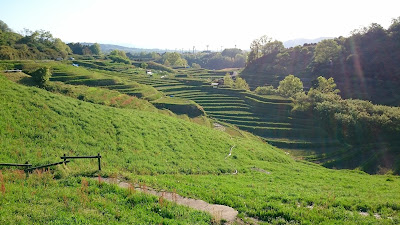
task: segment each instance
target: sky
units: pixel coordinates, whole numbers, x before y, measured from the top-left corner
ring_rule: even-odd
[[[281,42],[298,38],[308,38],[349,36],[351,31],[377,23],[388,29],[392,19],[400,17],[400,0],[336,0],[332,1],[316,0],[278,0],[274,1],[262,0],[125,0],[23,0],[0,0],[0,19],[16,32],[20,32],[25,28],[32,30],[42,30],[50,31],[54,37],[60,38],[65,42],[94,42],[106,44],[117,44],[131,47],[185,50],[193,49],[200,50],[214,50],[237,47],[243,49],[249,49],[250,43],[255,39],[265,35]]]

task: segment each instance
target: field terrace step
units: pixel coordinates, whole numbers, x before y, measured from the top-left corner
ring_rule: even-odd
[[[152,86],[156,88],[156,89],[167,86],[181,85],[181,83],[173,82],[175,83],[170,82],[172,83],[154,83]]]
[[[327,138],[327,133],[320,129],[293,128],[275,127],[259,127],[253,126],[237,125],[239,128],[250,132],[265,138],[283,138],[287,137],[306,138]]]
[[[226,100],[240,100],[239,98],[235,97],[216,96],[206,96],[202,95],[204,96],[195,96],[194,95],[193,100],[198,101],[206,100],[207,101],[211,100],[211,99],[216,101],[219,102],[224,102]]]
[[[118,84],[119,85],[114,85],[102,86],[98,86],[102,88],[107,88],[113,90],[121,90],[134,88],[134,85]]]
[[[250,109],[248,107],[234,106],[207,106],[201,105],[206,112],[209,113],[216,111],[220,111],[223,110],[225,112],[238,111],[242,111],[249,112]]]
[[[244,100],[238,99],[225,99],[222,101],[216,101],[212,99],[199,100],[199,98],[196,102],[200,104],[222,104],[220,103],[229,104],[243,104],[247,105],[249,104],[245,104]]]
[[[88,77],[86,76],[66,76],[62,75],[64,76],[54,76],[50,77],[50,81],[59,81],[64,82],[72,80],[81,79],[88,79]]]
[[[241,125],[259,127],[276,127],[289,128],[293,128],[293,125],[289,123],[283,123],[266,121],[244,120],[240,120],[224,119],[220,119],[223,121],[232,124],[237,125]]]
[[[280,96],[270,95],[259,95],[252,93],[247,92],[247,93],[243,94],[246,96],[244,97],[255,99],[262,102],[271,103],[271,102],[278,103],[292,103],[292,100]]]
[[[184,90],[193,89],[195,90],[196,88],[192,86],[179,85],[179,86],[177,85],[175,86],[171,86],[167,87],[159,88],[160,91],[167,92],[177,91]]]
[[[305,139],[296,139],[270,138],[264,138],[264,140],[270,144],[275,146],[279,148],[298,149],[304,149],[319,148],[324,147],[322,148],[333,147],[340,147],[341,143],[338,141],[334,139],[325,138]]]
[[[177,91],[173,91],[171,92],[167,90],[166,92],[169,93],[171,93],[178,96],[178,95],[184,97],[192,97],[196,96],[199,97],[204,96],[204,93],[200,91],[194,89],[192,90],[187,90]]]
[[[199,104],[205,101],[209,101],[212,100],[216,103],[224,103],[226,102],[233,103],[235,102],[245,104],[244,102],[241,102],[237,99],[233,98],[229,98],[227,99],[226,97],[218,96],[207,97],[207,96],[197,94],[193,95],[190,95],[188,94],[181,97],[186,98],[187,98],[192,100],[198,102]],[[229,100],[231,101],[226,101]]]
[[[249,105],[238,102],[211,102],[207,103],[201,102],[201,104],[203,107],[242,107],[249,108]],[[200,103],[196,102],[199,104],[200,104]]]

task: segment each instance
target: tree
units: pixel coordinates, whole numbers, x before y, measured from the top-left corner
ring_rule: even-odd
[[[317,82],[313,84],[313,88],[318,91],[325,94],[332,93],[338,94],[340,91],[339,89],[336,89],[336,83],[335,83],[333,78],[331,77],[328,79],[324,78],[326,77],[319,76],[316,81],[318,81]]]
[[[141,63],[141,68],[146,69],[147,69],[148,65],[148,64],[144,62],[145,63]]]
[[[338,45],[336,41],[330,39],[326,39],[318,43],[315,49],[315,53],[314,60],[317,63],[328,63],[335,60],[339,57],[339,53],[341,52],[341,46]]]
[[[6,23],[1,20],[0,21],[0,31],[5,32],[12,32],[12,31],[8,26]]]
[[[92,53],[89,47],[88,46],[84,46],[82,50],[83,55],[91,55]]]
[[[60,54],[64,59],[68,54],[72,53],[72,51],[68,45],[67,45],[58,38],[57,37],[54,41],[54,47]]]
[[[96,55],[100,55],[101,53],[101,49],[99,44],[97,43],[95,43],[89,47],[92,53],[92,54]]]
[[[232,59],[235,58],[236,55],[238,54],[242,54],[242,50],[240,49],[235,48],[231,48],[229,49],[225,49],[221,52],[222,56],[226,56],[232,58]]]
[[[279,82],[278,90],[279,94],[285,97],[292,97],[296,95],[298,93],[303,92],[303,84],[300,79],[296,77],[293,75],[288,75],[283,80]]]
[[[186,67],[187,65],[187,61],[185,59],[181,58],[178,59],[178,61],[177,59],[173,65],[175,67]]]
[[[253,40],[253,41],[250,46],[250,51],[247,63],[251,63],[255,60],[263,56],[264,55],[268,54],[283,51],[284,47],[282,42],[276,40],[272,42],[271,38],[265,35],[264,35],[257,39]]]
[[[110,55],[120,56],[120,57],[128,59],[128,58],[125,52],[120,50],[114,50],[110,52]]]
[[[285,49],[285,48],[282,42],[276,40],[272,42],[271,41],[262,46],[262,54],[265,55],[269,54],[278,53]]]
[[[243,78],[237,77],[234,83],[234,88],[244,90],[250,90],[249,86]]]
[[[80,43],[79,42],[77,43],[69,43],[67,44],[70,48],[72,50],[73,54],[83,55],[83,50],[84,46]]]
[[[196,63],[192,63],[192,68],[196,69],[200,69],[202,67],[200,65]]]
[[[51,75],[50,68],[48,67],[42,67],[31,73],[32,78],[40,87],[44,86],[47,81],[48,81],[52,74]]]
[[[170,67],[171,65],[171,64],[167,58],[164,62],[164,66]]]
[[[223,79],[224,79],[224,86],[231,87],[235,86],[234,85],[234,82],[229,73],[226,73]]]
[[[176,52],[172,52],[174,53],[166,53],[163,55],[164,65],[166,65],[166,60],[171,66],[178,67],[183,67],[187,65],[187,61],[184,59],[180,57],[182,56],[178,53]]]

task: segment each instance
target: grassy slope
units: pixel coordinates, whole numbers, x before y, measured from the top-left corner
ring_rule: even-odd
[[[292,161],[276,149],[265,145],[254,137],[250,138],[231,138],[228,134],[178,119],[156,113],[121,109],[92,104],[52,94],[37,88],[29,88],[12,83],[1,77],[1,132],[3,153],[0,159],[4,161],[23,161],[32,158],[39,163],[51,161],[62,153],[94,154],[101,151],[105,158],[105,164],[111,167],[119,167],[131,172],[144,173],[209,173],[234,171],[234,165],[227,165],[224,159],[232,145],[237,145],[237,154],[241,159],[240,164],[245,165],[254,160],[263,160],[285,162]]]
[[[306,223],[394,223],[399,222],[399,198],[400,178],[390,176],[375,176],[349,171],[334,171],[311,164],[295,162],[280,151],[251,136],[242,138],[236,137],[231,138],[228,134],[174,118],[155,113],[124,109],[119,109],[92,104],[52,94],[36,88],[17,85],[0,76],[0,158],[1,162],[24,162],[28,160],[34,165],[57,161],[59,156],[64,153],[78,155],[96,154],[100,151],[103,156],[103,175],[123,174],[138,182],[146,181],[146,183],[171,190],[176,189],[179,194],[200,198],[210,202],[228,204],[243,213],[273,223],[283,222]],[[70,179],[64,175],[94,174],[96,161],[75,160],[65,169],[59,167],[56,171],[58,179],[55,183]],[[364,210],[372,214],[377,213],[384,218],[378,221],[374,216],[363,217],[357,213]],[[9,204],[10,200],[2,200],[10,205],[1,209],[12,215],[13,211],[7,211],[14,204]],[[230,157],[225,159],[232,145],[236,145]],[[56,203],[49,197],[48,204],[52,206]],[[21,204],[23,210],[28,210],[26,204]],[[101,222],[102,216],[92,219]],[[72,214],[62,214],[66,219]],[[60,184],[49,184],[53,188]],[[238,175],[232,175],[237,169]],[[70,201],[79,201],[75,197]],[[19,194],[15,190],[14,197]]]
[[[128,190],[117,187],[117,185],[109,185],[85,178],[77,177],[71,177],[64,179],[55,180],[50,172],[42,173],[35,173],[26,178],[24,173],[20,171],[9,172],[0,173],[0,181],[4,186],[4,192],[0,193],[0,223],[3,224],[175,224],[179,223],[186,224],[209,224],[212,220],[210,215],[171,203],[167,203],[160,201],[155,197],[136,192],[132,189]]]

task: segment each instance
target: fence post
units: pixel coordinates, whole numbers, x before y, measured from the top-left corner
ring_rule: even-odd
[[[65,164],[66,160],[66,154],[64,152],[64,165],[66,165],[66,162]]]
[[[98,154],[98,168],[100,172],[101,170],[101,156],[99,152]]]

